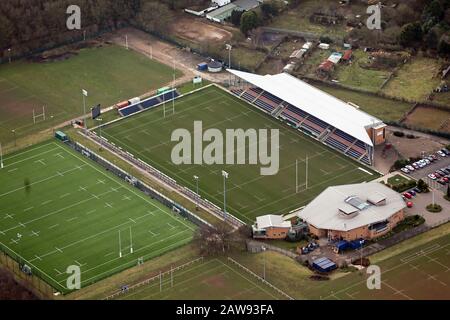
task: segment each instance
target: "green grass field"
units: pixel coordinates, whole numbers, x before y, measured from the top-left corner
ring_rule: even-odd
[[[81,115],[83,111],[82,89],[86,89],[89,95],[87,99],[87,112],[92,105],[101,104],[104,108],[119,101],[143,94],[160,87],[172,81],[172,68],[151,60],[139,53],[116,46],[105,46],[100,48],[81,49],[77,55],[62,61],[39,63],[21,61],[0,67],[0,123],[0,140],[4,143],[13,140],[12,130],[15,130],[18,137],[44,129]],[[33,108],[37,113],[42,113],[42,106],[46,106],[46,120],[39,118],[37,124],[33,124]],[[182,74],[177,70],[177,77]]]
[[[167,115],[164,120],[162,107],[155,108],[105,126],[101,131],[102,136],[175,179],[181,184],[196,190],[194,175],[199,177],[199,192],[201,196],[221,206],[223,202],[223,179],[220,171],[225,170],[230,174],[227,183],[227,211],[249,224],[257,216],[270,213],[285,213],[306,204],[328,186],[372,180],[379,176],[358,163],[323,145],[257,110],[253,107],[219,88],[212,86],[179,99],[175,103],[176,114]],[[176,143],[171,141],[171,133],[178,128],[184,128],[193,131],[193,120],[203,120],[203,128],[218,128],[222,133],[226,129],[240,128],[245,129],[253,128],[258,129],[271,128],[280,130],[280,156],[279,172],[272,176],[260,176],[260,165],[175,165],[171,160],[171,152]],[[309,170],[308,189],[305,191],[305,160],[308,155],[309,161]],[[299,162],[298,169],[299,192],[295,193],[295,166],[296,158]],[[172,105],[168,103],[167,110],[171,109]]]
[[[348,65],[338,64],[333,75],[341,84],[359,89],[364,89],[373,92],[378,91],[383,83],[389,76],[389,70],[376,70],[361,67],[368,62],[369,54],[359,49],[353,51],[353,59],[352,63]]]
[[[416,101],[425,101],[427,97],[432,91],[435,88],[439,85],[440,79],[438,76],[441,64],[438,60],[424,57],[415,57],[408,63],[407,63],[400,68],[396,77],[392,78],[382,90],[385,93],[392,96],[404,98]]]
[[[413,105],[409,103],[394,100],[377,96],[364,93],[342,88],[333,87],[321,84],[313,83],[314,86],[344,101],[349,102],[349,101],[355,103],[360,106],[362,110],[385,121],[397,121],[401,119],[405,113],[411,109]]]
[[[118,178],[97,167],[94,163],[57,141],[50,141],[4,157],[4,168],[0,170],[0,247],[21,263],[25,263],[32,267],[33,273],[39,276],[60,292],[66,293],[67,266],[76,265],[81,266],[81,285],[84,287],[110,275],[136,265],[139,258],[150,259],[191,241],[195,227],[155,200],[147,197]],[[122,258],[118,257],[121,250]],[[131,242],[133,249],[131,254]]]
[[[419,246],[383,261],[375,263],[381,268],[381,290],[369,290],[366,285],[366,281],[367,277],[366,273],[354,272],[346,276],[330,282],[324,282],[313,287],[310,293],[310,297],[316,299],[337,299],[341,300],[356,299],[395,299],[410,300],[431,299],[437,300],[450,298],[450,293],[448,289],[450,285],[450,279],[449,275],[450,269],[450,235],[447,235]]]
[[[216,299],[223,300],[272,300],[287,299],[287,298],[259,280],[251,274],[244,270],[237,267],[224,259],[214,259],[201,262],[197,262],[173,273],[173,283],[170,274],[167,274],[163,277],[161,289],[160,284],[159,277],[147,284],[134,288],[127,292],[116,297],[119,300],[212,300]]]

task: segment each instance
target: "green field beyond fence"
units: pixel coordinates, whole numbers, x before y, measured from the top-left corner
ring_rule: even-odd
[[[57,61],[36,63],[27,61],[22,61],[0,66],[0,141],[4,143],[14,141],[13,129],[17,138],[58,124],[62,122],[83,115],[83,101],[81,90],[88,90],[88,96],[86,100],[87,112],[93,106],[99,104],[103,107],[107,107],[120,101],[134,97],[156,89],[172,81],[173,68],[150,59],[139,53],[116,46],[104,46],[106,47],[82,49],[75,55],[68,55],[67,59],[61,59]],[[33,108],[36,115],[41,114],[44,106],[46,117],[37,117],[35,125],[33,119]],[[176,71],[176,77],[181,75],[181,71]]]
[[[81,273],[81,286],[84,287],[110,275],[137,264],[139,259],[146,260],[159,255],[190,242],[196,227],[176,214],[160,203],[150,198],[96,165],[60,142],[50,141],[4,157],[4,168],[0,170],[0,248],[20,263],[30,266],[33,273],[43,279],[58,291],[67,293],[66,280],[69,275],[65,273],[69,266],[79,266]]]

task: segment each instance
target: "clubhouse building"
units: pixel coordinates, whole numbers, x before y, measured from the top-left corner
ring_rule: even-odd
[[[389,232],[400,222],[404,219],[404,209],[406,206],[402,196],[398,193],[378,182],[371,182],[367,183],[353,184],[328,187],[318,196],[303,209],[297,215],[308,224],[310,232],[320,238],[328,238],[328,240],[345,240],[350,241],[361,238],[368,240],[379,237]]]

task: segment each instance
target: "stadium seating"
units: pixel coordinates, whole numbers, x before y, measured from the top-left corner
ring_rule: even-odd
[[[122,116],[128,116],[141,110],[150,108],[159,104],[165,101],[165,102],[170,101],[179,96],[178,92],[175,89],[174,91],[170,91],[163,94],[151,97],[140,102],[136,104],[123,108],[119,109],[119,114]]]
[[[152,98],[145,100],[141,102],[141,106],[145,109],[152,107],[162,102],[157,98],[153,97]]]
[[[320,139],[321,141],[351,157],[370,165],[371,162],[367,153],[365,143],[338,129],[333,127],[326,122],[305,112],[304,111],[260,88],[255,87],[251,87],[244,90],[236,88],[230,90],[232,93],[240,97],[266,112],[271,113],[276,117],[279,117],[290,124],[297,127],[301,130]],[[277,110],[276,114],[272,113]]]
[[[161,102],[173,100],[171,99],[178,97],[179,94],[175,91],[169,91],[171,92],[167,92],[159,96],[158,97]]]
[[[234,88],[236,89],[231,89],[231,92],[237,96],[240,96],[244,91],[245,90],[239,89]]]
[[[139,103],[125,108],[120,109],[119,112],[122,116],[127,116],[137,112],[141,110]]]

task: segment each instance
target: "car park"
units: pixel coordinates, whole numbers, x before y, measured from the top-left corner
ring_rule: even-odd
[[[417,193],[422,193],[422,190],[417,187],[416,186],[413,190]]]
[[[412,197],[412,195],[410,193],[406,192],[402,194],[404,195],[404,197],[408,199],[411,199]]]

